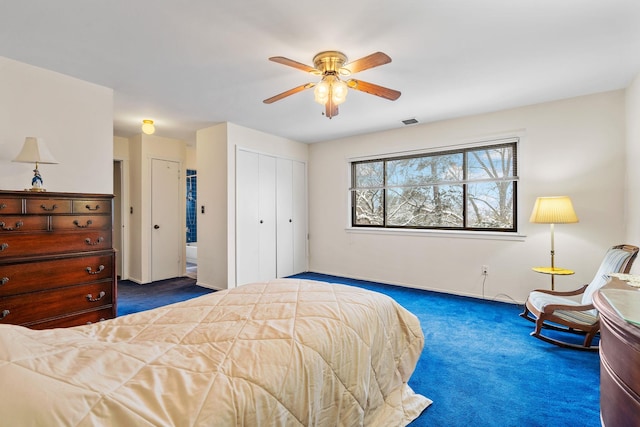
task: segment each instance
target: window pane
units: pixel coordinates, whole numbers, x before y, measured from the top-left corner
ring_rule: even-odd
[[[382,187],[384,184],[384,173],[383,162],[379,161],[375,162],[364,162],[355,164],[354,187],[358,188],[369,187]]]
[[[468,188],[467,205],[467,215],[468,219],[467,226],[474,228],[509,229],[514,229],[513,206],[514,182],[489,182],[483,183],[469,184]]]
[[[375,225],[380,226],[384,225],[383,198],[383,189],[377,190],[357,190],[353,191],[355,214],[354,220],[356,225]]]
[[[452,154],[422,157],[416,157],[387,161],[387,185],[392,186],[398,186],[421,185],[438,182],[455,180],[457,181],[463,179],[463,153]]]
[[[477,179],[481,179],[510,177],[514,176],[513,165],[513,146],[498,146],[500,147],[489,148],[477,150],[473,150],[468,153],[468,174],[467,179],[472,180]]]
[[[398,227],[432,227],[447,228],[463,226],[463,193],[461,185],[440,185],[436,186],[400,188],[389,189],[387,193],[387,225]]]

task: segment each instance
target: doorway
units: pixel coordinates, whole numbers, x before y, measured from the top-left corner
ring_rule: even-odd
[[[182,253],[183,235],[180,225],[182,221],[181,216],[183,205],[179,203],[181,192],[180,168],[179,162],[156,159],[152,159],[151,220],[152,227],[151,234],[151,280],[156,281],[181,276],[182,266]]]
[[[186,174],[186,276],[193,278],[197,278],[197,252],[198,248],[197,243],[197,172],[193,169],[187,169]]]

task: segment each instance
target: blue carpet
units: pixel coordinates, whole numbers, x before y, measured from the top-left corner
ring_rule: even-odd
[[[516,305],[313,273],[304,273],[292,277],[339,283],[361,287],[389,295],[420,319],[425,338],[425,347],[409,384],[417,392],[435,401],[409,427],[453,427],[472,426],[511,427],[561,426],[599,427],[599,354],[560,348],[529,336],[534,324],[519,317],[522,307]],[[146,285],[120,282],[118,286],[118,315],[152,308],[209,293],[209,289],[198,287],[193,279],[184,278]]]
[[[126,280],[118,281],[117,286],[117,315],[120,316],[146,310],[178,302],[207,294],[214,290],[195,285],[196,280],[188,277],[158,281],[142,285]]]
[[[312,273],[304,273],[293,277],[352,285],[383,293],[391,297],[419,318],[425,337],[425,347],[409,384],[417,392],[434,401],[409,427],[516,426],[562,426],[599,427],[599,357],[597,352],[585,352],[560,348],[529,336],[534,324],[519,317],[522,306],[497,302]]]

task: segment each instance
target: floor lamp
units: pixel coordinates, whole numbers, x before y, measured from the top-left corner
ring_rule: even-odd
[[[573,271],[555,267],[554,233],[554,224],[567,223],[578,223],[578,218],[573,208],[571,200],[568,196],[553,196],[549,197],[537,197],[529,222],[538,223],[550,224],[551,244],[551,267],[535,267],[534,271],[551,275],[551,289],[554,290],[554,276],[558,274],[573,274]]]

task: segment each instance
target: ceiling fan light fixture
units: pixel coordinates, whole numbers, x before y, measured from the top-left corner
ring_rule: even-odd
[[[337,78],[336,78],[331,86],[332,100],[335,105],[339,105],[345,102],[348,91],[348,87],[346,83]]]
[[[314,93],[314,98],[315,102],[320,103],[318,104],[324,105],[328,102],[330,94],[331,88],[331,83],[326,80],[328,79],[324,78],[315,86]]]
[[[348,85],[333,74],[328,74],[316,86],[314,90],[314,101],[322,105],[326,105],[330,98],[334,106],[340,105],[345,102],[348,91]]]
[[[346,55],[338,51],[324,51],[317,54],[313,59],[314,67],[280,56],[270,57],[269,60],[283,65],[289,66],[316,76],[322,76],[320,82],[303,84],[263,100],[264,104],[271,104],[289,96],[314,87],[314,101],[326,107],[323,115],[329,118],[338,115],[338,106],[346,101],[346,97],[350,89],[352,89],[394,101],[400,97],[401,92],[371,83],[354,79],[343,81],[339,78],[389,63],[392,59],[382,52],[377,52],[348,63]]]

